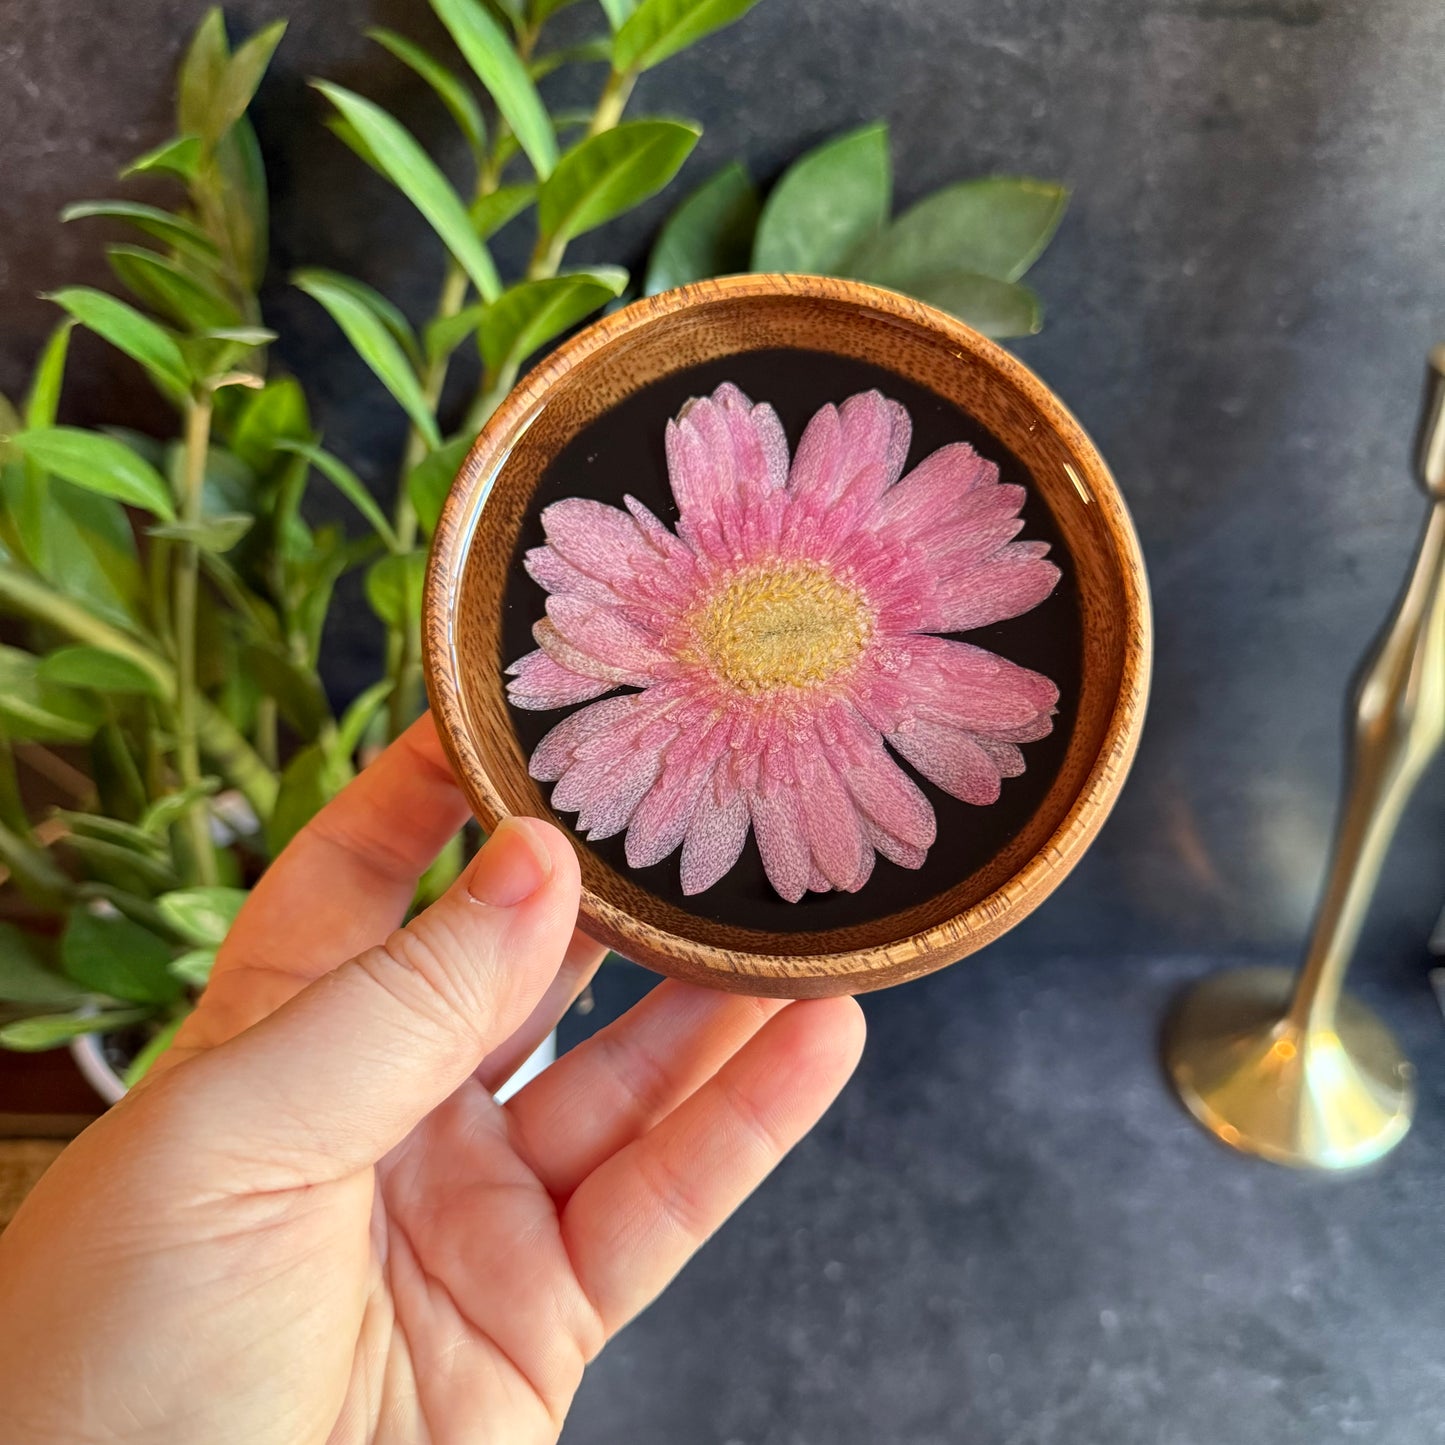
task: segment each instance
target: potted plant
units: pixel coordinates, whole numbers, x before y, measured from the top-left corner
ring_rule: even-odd
[[[171,210],[127,200],[74,204],[62,218],[127,225],[135,239],[105,248],[123,297],[80,286],[51,293],[62,316],[20,401],[0,401],[0,608],[8,621],[0,656],[0,1046],[23,1051],[71,1044],[86,1074],[109,1099],[140,1076],[176,1031],[258,873],[315,811],[422,709],[418,610],[426,547],[452,476],[476,432],[538,350],[625,295],[749,268],[830,273],[873,281],[934,302],[996,337],[1038,329],[1038,301],[1018,280],[1050,240],[1066,200],[1059,185],[998,177],[948,187],[892,220],[887,128],[874,124],[804,155],[762,200],[741,165],[728,166],[691,192],[663,227],[639,288],[620,266],[567,267],[569,243],[669,185],[701,132],[692,122],[626,116],[636,82],[650,69],[746,12],[755,0],[603,0],[596,40],[552,47],[546,25],[567,0],[430,0],[458,53],[444,62],[391,30],[369,34],[427,84],[458,126],[473,166],[472,186],[459,192],[402,122],[362,95],[318,81],[331,130],[428,219],[445,261],[434,311],[418,325],[366,282],[316,267],[291,279],[327,311],[394,404],[408,434],[390,496],[380,500],[313,424],[302,380],[273,366],[258,293],[266,262],[267,198],[261,152],[246,113],[285,29],[279,20],[232,49],[219,10],[203,18],[178,72],[175,137],[140,155],[125,172],[170,181],[178,198]],[[176,414],[169,435],[60,424],[69,336],[77,324],[98,334],[146,376]],[[386,636],[375,683],[337,708],[318,674],[323,628],[337,579],[357,568]],[[545,78],[562,68],[596,67],[598,100],[587,114],[548,111]],[[534,239],[523,275],[504,281],[487,244],[505,226],[530,226]],[[316,485],[336,488],[355,509],[357,528],[312,524],[305,502]],[[455,877],[475,839],[460,835],[424,878],[415,902],[423,906]],[[454,412],[440,404],[453,365],[468,346],[478,355],[472,395]]]

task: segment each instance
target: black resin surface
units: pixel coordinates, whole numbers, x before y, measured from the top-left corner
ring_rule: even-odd
[[[932,392],[874,364],[808,350],[776,349],[748,353],[680,371],[633,394],[577,435],[554,459],[537,488],[521,532],[504,600],[503,638],[508,662],[533,649],[532,626],[543,614],[546,594],[523,570],[523,554],[546,540],[540,514],[547,505],[567,497],[586,497],[621,506],[624,494],[634,495],[670,526],[677,521],[664,456],[664,427],[690,397],[708,394],[724,381],[734,382],[755,400],[776,407],[793,450],[816,409],[873,387],[905,405],[914,423],[909,468],[943,445],[964,440],[1000,467],[1002,481],[1026,486],[1024,538],[1048,541],[1064,576],[1054,594],[1024,616],[958,636],[1045,674],[1060,688],[1059,712],[1052,735],[1024,747],[1026,773],[1003,781],[1000,801],[984,808],[961,802],[914,773],[936,810],[939,836],[920,870],[905,869],[880,857],[870,879],[858,893],[811,893],[795,904],[781,898],[768,882],[752,835],[738,864],[713,888],[689,898],[680,890],[678,853],[645,870],[628,868],[623,834],[590,844],[614,866],[672,904],[716,921],[773,932],[831,929],[877,919],[928,901],[983,866],[1024,827],[1046,794],[1064,757],[1075,716],[1080,664],[1080,619],[1071,563],[1053,517],[1022,464],[973,418]],[[572,709],[535,712],[512,708],[518,736],[527,752]],[[565,827],[576,815],[557,815]]]

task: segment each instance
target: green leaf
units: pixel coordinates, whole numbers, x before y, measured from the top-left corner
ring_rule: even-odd
[[[200,136],[210,133],[208,121],[214,99],[222,84],[231,53],[220,7],[212,7],[206,14],[197,29],[180,68],[177,85],[177,110],[178,128],[183,134]]]
[[[500,26],[476,0],[430,0],[433,9],[488,92],[542,179],[546,179],[557,162],[557,148],[551,121],[519,55]]]
[[[733,274],[747,270],[760,208],[758,193],[744,168],[735,161],[718,172],[679,205],[665,224],[651,253],[644,289],[650,295],[712,276]]]
[[[420,47],[404,37],[388,29],[375,27],[364,32],[411,69],[431,87],[453,118],[465,137],[475,159],[480,163],[485,156],[486,138],[485,121],[473,95],[455,74]]]
[[[613,64],[618,71],[640,72],[650,68],[719,29],[741,18],[758,0],[643,0],[616,33]]]
[[[287,440],[307,440],[310,434],[310,423],[304,394],[298,382],[290,376],[269,379],[263,388],[249,393],[239,404],[228,438],[231,450],[256,473],[262,473],[269,467],[281,442]]]
[[[307,742],[314,740],[331,715],[322,683],[316,673],[297,661],[281,645],[252,643],[245,650],[245,668],[266,695],[275,699],[286,722]]]
[[[161,696],[161,689],[157,678],[130,659],[94,646],[77,645],[60,648],[40,660],[36,674],[41,681],[73,687],[86,688],[106,694]]]
[[[700,131],[694,124],[663,120],[646,120],[623,123],[584,140],[562,157],[551,177],[541,186],[538,203],[539,233],[549,242],[567,241],[617,216],[663,188],[673,178],[696,144]]]
[[[90,1014],[46,1015],[17,1020],[0,1027],[0,1048],[20,1052],[37,1052],[61,1046],[80,1036],[114,1031],[141,1021],[150,1015],[146,1008],[130,1008]]]
[[[438,317],[427,325],[424,335],[425,354],[429,362],[437,363],[450,356],[457,346],[478,328],[492,303],[477,302],[450,316]]]
[[[430,445],[439,445],[440,437],[435,420],[423,394],[420,382],[396,339],[375,311],[358,299],[353,288],[329,272],[303,271],[294,276],[295,284],[325,307],[344,332],[353,347],[401,405]]]
[[[338,458],[316,445],[304,442],[287,441],[279,443],[279,449],[302,456],[338,488],[382,539],[390,551],[400,551],[400,546],[396,534],[381,508],[356,473]]]
[[[213,241],[193,222],[186,218],[153,206],[125,201],[77,202],[64,208],[59,215],[62,222],[95,217],[126,221],[153,237],[212,265],[219,263],[219,253]]]
[[[520,363],[533,352],[620,294],[627,282],[627,273],[620,268],[598,268],[588,272],[565,273],[553,278],[521,282],[503,295],[489,310],[478,333],[482,355],[488,369],[495,372],[507,366]]]
[[[228,328],[239,322],[240,314],[229,300],[174,261],[147,249],[126,245],[113,245],[106,248],[107,257],[118,279],[139,299],[189,330],[203,332],[213,328]],[[182,361],[187,373],[192,369]]]
[[[868,281],[879,275],[969,271],[1010,283],[1019,279],[1045,249],[1060,223],[1069,199],[1066,187],[1029,178],[994,177],[951,185],[920,201],[848,258],[848,273]]]
[[[573,64],[608,63],[611,59],[613,44],[611,37],[605,37],[546,52],[533,60],[529,66],[529,73],[534,81],[539,81],[564,66]]]
[[[183,1015],[167,1022],[152,1036],[126,1067],[122,1075],[122,1081],[127,1089],[134,1088],[146,1075],[158,1059],[172,1043],[184,1020]]]
[[[147,510],[168,520],[174,520],[175,512],[167,486],[160,474],[126,445],[114,438],[72,427],[49,427],[23,430],[11,439],[15,446],[44,469],[89,490]]]
[[[125,303],[93,288],[69,287],[45,296],[61,306],[81,324],[96,332],[118,349],[138,362],[170,391],[185,393],[191,380],[181,353],[173,337],[161,327]]]
[[[66,320],[56,327],[46,344],[33,376],[25,410],[25,426],[32,428],[44,428],[53,425],[58,409],[70,336],[74,321]]]
[[[160,840],[144,832],[134,824],[102,814],[58,809],[53,814],[54,818],[65,826],[71,836],[95,840],[138,854],[148,860],[163,862],[164,849]]]
[[[391,679],[383,679],[370,687],[357,697],[346,710],[339,725],[336,746],[343,756],[352,757],[359,748],[371,722],[391,693],[394,685]]]
[[[420,616],[426,564],[426,553],[419,551],[384,557],[367,571],[365,582],[366,596],[374,612],[381,621],[391,627],[403,627],[415,623]]]
[[[66,847],[77,854],[84,862],[87,874],[135,895],[148,897],[158,891],[177,885],[178,879],[169,860],[141,853],[133,848],[87,834],[73,832],[65,838]]]
[[[601,0],[602,7],[614,32],[619,31],[635,11],[638,5],[638,0]]]
[[[407,492],[422,527],[428,536],[434,533],[445,498],[458,471],[474,440],[470,435],[464,434],[451,439],[440,448],[431,451],[413,469],[406,480]]]
[[[89,772],[96,785],[97,806],[113,819],[138,820],[146,807],[146,790],[135,755],[133,742],[112,718],[107,718],[90,742]]]
[[[266,841],[272,857],[278,855],[290,841],[353,775],[349,766],[339,766],[321,745],[313,744],[298,751],[283,772],[275,806],[266,825]]]
[[[42,679],[39,675],[39,659],[29,652],[7,646],[0,646],[0,722],[13,740],[44,742],[84,742],[93,735],[102,718],[102,710],[93,698],[64,686]]]
[[[123,916],[97,912],[86,906],[74,907],[60,945],[61,964],[67,976],[90,989],[118,999],[144,1004],[163,1005],[175,1001],[182,992],[180,983],[167,970],[173,947],[164,939]]]
[[[532,183],[520,183],[513,185],[504,185],[491,192],[478,197],[469,208],[469,216],[478,235],[485,241],[521,212],[535,199],[537,187]]]
[[[203,338],[235,342],[249,349],[268,345],[278,340],[278,333],[267,328],[255,326],[227,326],[208,329],[202,333]],[[257,385],[255,389],[260,389],[264,384],[260,378],[256,378]]]
[[[246,890],[213,886],[188,888],[169,892],[156,900],[156,905],[163,918],[182,937],[200,947],[220,947],[249,895]]]
[[[316,88],[325,95],[356,130],[393,184],[404,193],[429,222],[485,299],[496,297],[502,287],[490,255],[473,230],[467,212],[450,183],[410,133],[385,110],[359,95],[328,82],[315,82]]]
[[[270,63],[272,56],[286,29],[286,21],[276,21],[254,34],[238,48],[225,66],[218,90],[208,107],[203,135],[215,141],[245,114]]]
[[[1035,334],[1042,326],[1042,312],[1038,297],[1025,286],[970,272],[955,271],[914,274],[894,272],[873,281],[951,313],[984,335],[995,339]]]
[[[25,934],[13,924],[0,922],[0,1001],[14,1004],[43,1005],[63,1007],[80,1003],[87,994],[44,963]]]
[[[258,140],[249,119],[242,117],[226,132],[215,152],[224,244],[244,285],[253,290],[258,286],[265,270],[268,229],[268,199],[264,168]]]
[[[222,784],[219,778],[212,776],[204,778],[194,785],[161,797],[150,806],[142,817],[138,826],[145,832],[158,836],[187,813],[198,799],[216,793]]]
[[[552,15],[576,2],[576,0],[530,0],[526,10],[532,26],[540,28]]]
[[[204,552],[222,555],[234,548],[253,527],[256,518],[246,513],[225,513],[205,516],[193,522],[182,521],[169,524],[154,525],[146,529],[149,535],[170,540],[192,543]]]
[[[384,167],[353,125],[341,115],[331,115],[324,120],[324,125],[368,166],[384,179],[390,180]]]
[[[203,989],[209,981],[217,953],[217,948],[198,948],[185,952],[172,960],[169,967],[173,976],[194,989]]]
[[[839,137],[804,155],[788,169],[768,197],[759,222],[752,263],[755,271],[831,274],[855,248],[887,222],[890,208],[891,178],[887,126],[879,122]]]
[[[133,160],[119,175],[123,179],[133,174],[159,172],[175,175],[187,182],[194,180],[202,158],[203,144],[198,135],[185,135],[164,142]]]
[[[25,546],[36,569],[57,590],[82,602],[96,617],[131,628],[139,615],[143,589],[133,533],[125,511],[118,503],[46,474],[34,461],[24,466],[0,467],[0,510],[8,509],[25,530]]]

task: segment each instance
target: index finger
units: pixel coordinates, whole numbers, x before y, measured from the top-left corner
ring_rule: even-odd
[[[403,922],[422,873],[471,814],[451,772],[429,713],[409,728],[306,824],[259,880],[221,948],[186,1042],[215,1045],[268,1015],[309,982],[383,940]]]

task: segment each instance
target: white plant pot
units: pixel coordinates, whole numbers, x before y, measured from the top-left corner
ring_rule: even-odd
[[[108,1105],[115,1104],[127,1091],[125,1083],[106,1058],[98,1034],[85,1034],[71,1040],[69,1050],[81,1074]]]
[[[114,1104],[128,1091],[121,1077],[107,1060],[98,1035],[78,1036],[70,1042],[69,1049],[79,1071],[108,1105]],[[525,1059],[515,1074],[498,1089],[495,1096],[499,1102],[504,1102],[555,1060],[557,1039],[555,1031],[547,1036],[536,1050]]]

